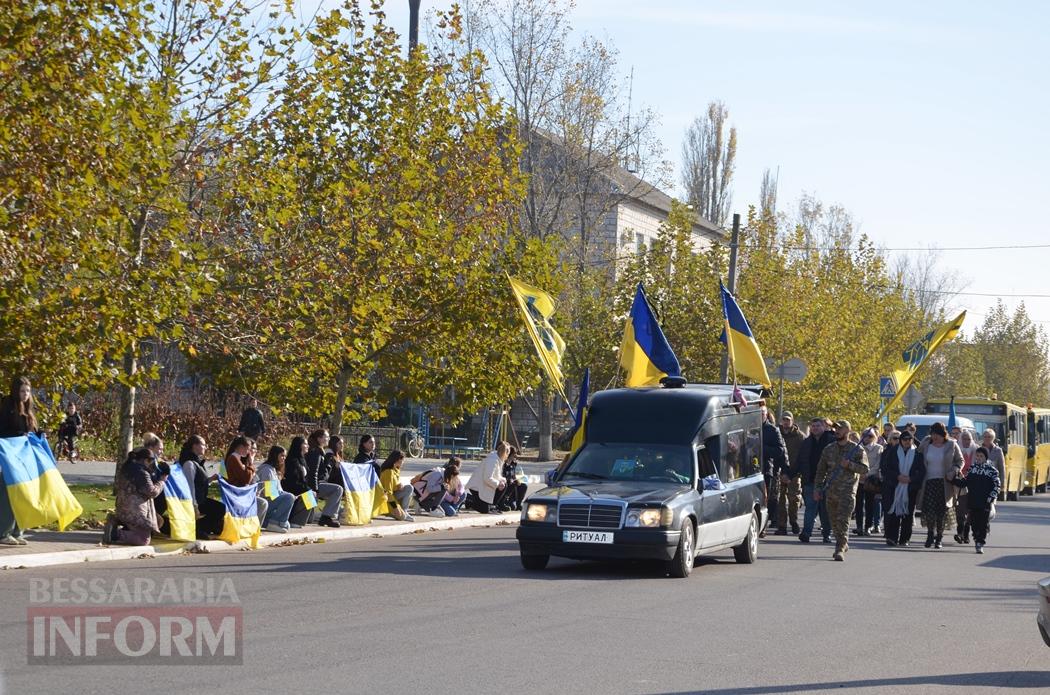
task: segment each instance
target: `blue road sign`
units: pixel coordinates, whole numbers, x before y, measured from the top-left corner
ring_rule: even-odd
[[[880,398],[887,399],[893,398],[896,394],[892,379],[884,376],[885,377],[880,377],[880,383],[879,390]]]

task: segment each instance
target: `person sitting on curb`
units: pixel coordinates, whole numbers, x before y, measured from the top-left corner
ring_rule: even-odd
[[[286,533],[290,526],[289,519],[295,500],[295,496],[281,488],[280,480],[284,473],[286,457],[286,451],[283,447],[274,445],[270,448],[266,461],[258,467],[256,475],[260,486],[260,494],[264,494],[266,481],[275,481],[278,491],[276,497],[269,500],[269,508],[263,524],[263,529],[275,533]]]
[[[502,465],[509,455],[510,445],[504,441],[500,441],[495,448],[477,467],[472,474],[467,484],[469,496],[466,506],[483,514],[492,513],[499,513],[498,506],[507,487],[506,481],[502,474]]]
[[[380,467],[380,486],[390,508],[390,514],[394,519],[409,521],[414,520],[408,509],[413,493],[413,486],[400,484],[400,471],[405,457],[401,451],[394,449]]]
[[[233,439],[227,451],[225,461],[227,482],[237,487],[244,487],[254,484],[256,471],[252,450],[253,442],[246,437],[239,435]],[[263,497],[257,497],[256,501],[258,520],[262,524],[268,512],[269,502]]]
[[[421,513],[438,517],[444,517],[445,513],[441,506],[447,491],[444,472],[441,467],[436,467],[420,473],[411,479],[411,483],[413,490],[413,496]]]
[[[500,511],[520,511],[528,488],[527,482],[523,480],[526,476],[517,460],[518,452],[515,447],[511,445],[507,458],[502,467],[502,475],[506,482],[506,489],[499,505]]]
[[[149,544],[153,533],[159,533],[158,517],[154,501],[163,491],[170,469],[166,463],[157,461],[164,444],[155,434],[147,433],[144,437],[144,446],[131,451],[117,474],[115,512],[108,515],[103,531],[103,543],[107,545],[118,543],[123,545],[144,546]]]
[[[218,478],[218,474],[208,474],[205,468],[206,442],[200,435],[191,435],[184,444],[179,454],[178,461],[188,482],[196,516],[196,539],[206,540],[221,533],[224,523],[226,508],[222,502],[208,497],[208,489],[211,482]]]
[[[445,465],[443,471],[446,490],[444,497],[441,503],[441,507],[447,517],[456,516],[466,500],[467,496],[460,474],[462,462],[460,458],[453,455]]]
[[[285,468],[281,483],[282,489],[296,496],[292,511],[289,516],[290,528],[301,528],[311,522],[314,515],[313,510],[307,508],[302,496],[310,489],[307,484],[307,468],[305,458],[308,450],[306,439],[301,436],[297,436],[292,439],[285,462]],[[336,491],[337,495],[341,497],[341,488]]]
[[[374,467],[378,475],[380,472],[380,465],[377,459],[376,444],[373,436],[369,434],[365,434],[360,438],[358,451],[353,460],[354,464],[361,464],[368,463]]]
[[[319,520],[319,525],[334,528],[339,528],[338,511],[344,489],[343,485],[328,482],[330,471],[328,461],[323,448],[329,439],[328,430],[319,429],[311,433],[308,442],[308,450],[305,457],[306,467],[306,486],[317,494],[318,498],[324,498],[326,502]]]

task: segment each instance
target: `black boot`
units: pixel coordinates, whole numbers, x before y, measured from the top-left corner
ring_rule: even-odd
[[[926,540],[925,544],[925,548],[929,548],[933,547],[934,543],[934,536],[932,531],[930,531]]]

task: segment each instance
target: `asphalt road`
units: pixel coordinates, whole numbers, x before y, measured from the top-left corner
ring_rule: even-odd
[[[1002,506],[984,556],[950,542],[942,551],[889,549],[874,540],[856,539],[845,563],[831,561],[831,547],[771,536],[760,544],[760,560],[753,566],[736,565],[728,552],[701,561],[689,580],[658,577],[651,567],[553,561],[546,572],[526,574],[519,565],[513,527],[458,531],[220,555],[134,561],[0,573],[0,663],[3,693],[99,692],[296,693],[761,693],[845,691],[853,693],[985,693],[999,691],[1050,692],[1050,653],[1036,630],[1037,580],[1050,573],[1050,495]],[[115,579],[182,577],[231,578],[244,611],[244,666],[27,666],[26,621],[29,580],[70,576]]]

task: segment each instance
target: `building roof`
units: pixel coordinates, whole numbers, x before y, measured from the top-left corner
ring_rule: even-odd
[[[622,167],[617,167],[608,174],[620,192],[635,201],[666,215],[670,213],[673,199],[669,195]],[[714,236],[724,238],[728,236],[727,232],[712,222],[694,213],[693,232],[708,236]]]

